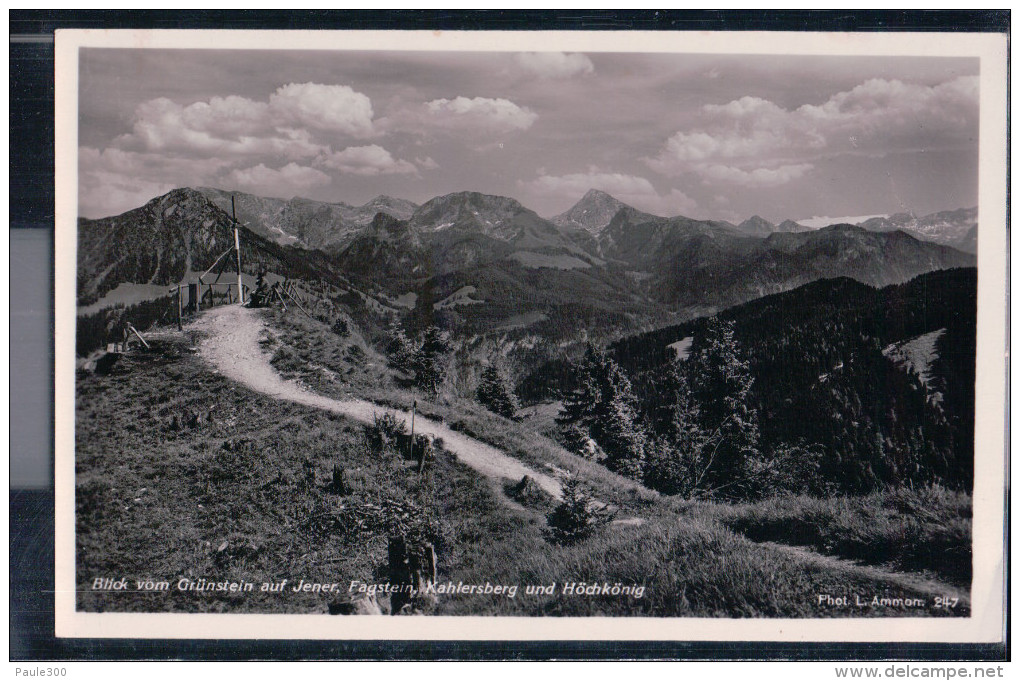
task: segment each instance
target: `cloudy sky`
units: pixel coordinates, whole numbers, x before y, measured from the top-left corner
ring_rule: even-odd
[[[920,214],[977,205],[978,64],[977,59],[802,57],[578,53],[478,53],[84,49],[80,53],[79,108],[79,199],[82,216],[99,217],[120,213],[178,186],[210,186],[282,198],[301,197],[360,205],[382,193],[421,203],[435,196],[465,190],[511,196],[546,217],[566,210],[592,187],[651,213],[740,221],[755,213],[773,221],[911,211]]]

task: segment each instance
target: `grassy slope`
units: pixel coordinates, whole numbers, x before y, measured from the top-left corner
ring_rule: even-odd
[[[361,427],[331,415],[254,394],[214,374],[193,354],[169,352],[168,356],[124,367],[123,373],[78,379],[77,473],[78,559],[79,607],[88,610],[278,612],[325,612],[329,597],[317,594],[113,594],[88,593],[92,578],[103,576],[176,580],[186,576],[261,582],[286,578],[334,582],[383,577],[388,529],[375,509],[394,503],[413,509],[427,508],[439,525],[436,542],[440,580],[542,585],[578,581],[644,585],[645,597],[518,596],[514,598],[469,595],[441,598],[438,614],[729,616],[812,616],[917,615],[917,610],[894,608],[860,610],[819,607],[817,593],[893,596],[916,596],[909,588],[860,576],[852,570],[826,568],[736,534],[703,507],[662,498],[575,457],[521,426],[455,400],[422,406],[422,410],[456,422],[537,466],[546,463],[577,471],[598,496],[647,521],[641,526],[609,526],[578,546],[562,547],[546,542],[544,508],[528,509],[507,502],[494,486],[442,454],[423,480],[394,452],[372,452]],[[279,367],[301,375],[314,388],[341,395],[347,392],[406,405],[411,396],[390,380],[378,357],[355,336],[342,339],[325,326],[293,312],[276,316],[277,340],[268,343]],[[337,462],[347,469],[351,493],[342,497],[326,490],[332,468]],[[308,361],[320,367],[307,372]]]
[[[958,586],[969,587],[972,573],[971,498],[966,494],[935,487],[921,490],[889,489],[859,497],[839,497],[831,499],[796,497],[773,499],[752,504],[716,507],[716,516],[728,526],[758,541],[775,541],[787,544],[807,546],[824,553],[873,564],[887,564],[900,571],[927,571]]]

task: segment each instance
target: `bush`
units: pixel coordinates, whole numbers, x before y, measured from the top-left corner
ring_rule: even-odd
[[[399,443],[402,438],[406,437],[406,426],[405,421],[387,413],[382,416],[375,415],[373,424],[366,427],[366,433],[370,447],[377,452],[383,451]]]

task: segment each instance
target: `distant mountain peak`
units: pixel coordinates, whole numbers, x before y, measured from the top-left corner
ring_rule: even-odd
[[[775,225],[769,221],[757,215],[756,214],[744,221],[737,226],[739,230],[745,233],[756,236],[766,236],[775,230]]]
[[[362,208],[375,207],[383,207],[404,210],[410,209],[410,213],[419,206],[410,201],[392,196],[381,194],[366,203]],[[408,215],[403,217],[409,217],[409,213]]]
[[[598,189],[593,188],[588,190],[582,198],[581,201],[589,200],[601,200],[608,199],[620,203],[617,199],[608,193]]]
[[[564,229],[583,230],[597,236],[601,234],[621,211],[625,211],[631,214],[652,219],[656,217],[644,213],[620,201],[606,192],[594,188],[589,190],[576,204],[566,211],[550,219],[551,222]]]
[[[469,191],[448,194],[433,198],[416,209],[409,220],[412,227],[426,231],[437,232],[451,229],[476,233],[502,240],[510,240],[519,236],[521,221],[542,222],[541,218],[512,198]]]
[[[774,231],[779,232],[799,232],[808,231],[808,228],[790,219],[789,218],[776,226]]]

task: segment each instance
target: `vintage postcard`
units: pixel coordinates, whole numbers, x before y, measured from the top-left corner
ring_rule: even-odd
[[[998,34],[74,31],[57,31],[56,443],[58,637],[536,640],[1000,641],[1003,637],[1006,254],[1006,36]]]

